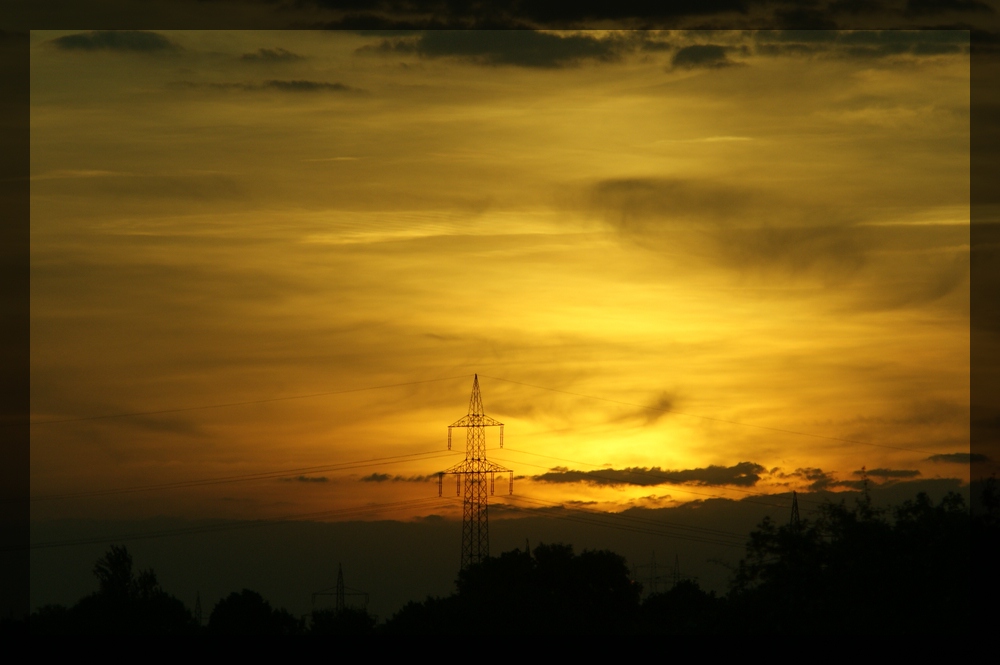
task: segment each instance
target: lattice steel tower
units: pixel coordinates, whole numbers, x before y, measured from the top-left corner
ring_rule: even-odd
[[[495,474],[505,472],[509,474],[509,490],[512,494],[513,471],[487,460],[485,427],[499,426],[499,446],[503,448],[503,424],[484,414],[477,374],[474,379],[468,414],[448,427],[448,448],[451,449],[452,428],[458,427],[467,428],[465,460],[439,474],[439,495],[441,495],[443,474],[455,474],[457,478],[457,493],[461,495],[464,485],[464,508],[461,565],[464,569],[489,557],[488,509],[487,478],[489,495],[493,493],[495,484]]]

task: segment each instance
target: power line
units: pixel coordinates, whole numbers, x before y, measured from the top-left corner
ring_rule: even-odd
[[[392,464],[408,458],[415,458],[419,461],[454,456],[454,452],[427,451],[423,452],[335,464],[267,472],[167,483],[113,489],[88,491],[58,495],[30,496],[31,501],[64,499],[168,489],[180,489],[208,485],[287,477],[319,471],[343,470]]]
[[[152,411],[123,413],[31,422],[30,425],[44,425],[138,416],[158,415],[172,413],[266,403],[271,402],[293,400],[374,390],[450,380],[467,377],[467,375],[457,376],[367,387],[302,395],[281,397],[208,405],[185,407]]]
[[[335,464],[224,477],[104,490],[97,490],[46,496],[32,496],[30,501],[77,498],[135,492],[187,488],[206,485],[269,479],[321,471],[331,471],[390,464],[406,458],[433,459],[449,455],[435,451],[427,451],[422,453]],[[430,379],[302,395],[153,411],[128,413],[36,422],[31,425],[40,425],[170,413],[300,399],[422,384],[464,378],[468,375],[462,375],[435,379]],[[929,451],[873,443],[751,424],[711,417],[685,413],[671,409],[628,402],[541,386],[497,377],[488,377],[497,380],[539,389],[665,413],[671,413],[731,424],[823,439],[929,454]],[[510,452],[534,455],[569,463],[597,467],[598,465],[507,448]],[[664,483],[690,494],[718,498],[726,498],[719,495],[698,492],[668,481]],[[740,488],[727,486],[727,490],[764,497],[769,495]],[[666,477],[653,472],[633,471],[638,474],[659,478]],[[613,478],[602,478],[614,482]]]
[[[853,444],[870,446],[923,454],[937,454],[932,451],[870,442],[773,427],[683,412],[672,409],[640,404],[542,386],[488,375],[483,377],[533,388],[664,413],[669,413],[716,422],[777,432]],[[398,387],[465,378],[467,374],[455,376],[341,390],[310,394],[187,407],[141,412],[133,412],[31,422],[30,426],[78,422],[139,416],[157,415],[273,402],[294,400]]]
[[[925,454],[937,454],[931,451],[862,441],[791,430],[747,423],[700,415],[680,412],[673,409],[639,404],[590,395],[546,387],[492,376],[484,375],[484,377],[524,386],[580,397],[602,401],[665,413],[669,413],[729,424],[797,435],[855,444],[872,446]]]

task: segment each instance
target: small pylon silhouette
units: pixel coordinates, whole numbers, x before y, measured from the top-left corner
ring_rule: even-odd
[[[509,474],[509,490],[512,494],[513,471],[487,460],[485,427],[499,426],[501,448],[503,444],[503,423],[484,414],[477,374],[475,374],[468,414],[448,427],[448,448],[451,449],[452,428],[458,427],[467,428],[465,460],[439,474],[439,496],[442,492],[442,478],[445,473],[457,475],[457,493],[461,494],[464,485],[463,514],[463,531],[461,561],[461,568],[464,569],[489,557],[487,475],[489,479],[488,493],[493,494],[496,473],[505,472]]]
[[[342,568],[342,564],[338,564],[338,573],[336,585],[335,612],[339,614],[345,611],[345,588]]]

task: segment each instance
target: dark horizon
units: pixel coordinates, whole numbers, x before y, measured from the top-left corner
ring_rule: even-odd
[[[384,620],[399,610],[405,602],[451,593],[460,566],[461,520],[430,516],[414,521],[375,520],[360,522],[268,522],[155,518],[139,521],[64,520],[34,524],[32,539],[32,612],[47,604],[69,605],[93,589],[92,564],[111,544],[127,545],[141,567],[155,569],[163,586],[191,607],[198,593],[205,608],[232,591],[250,587],[298,617],[310,611],[310,594],[335,584],[338,565],[343,565],[348,586],[370,593],[370,612]],[[653,554],[662,576],[671,570],[676,556],[684,576],[696,579],[703,589],[724,595],[736,563],[743,557],[748,535],[767,516],[778,525],[787,523],[791,513],[791,493],[769,497],[749,497],[741,502],[717,498],[676,508],[632,509],[618,516],[555,507],[515,511],[501,503],[491,506],[490,535],[491,554],[541,544],[570,543],[577,550],[610,550],[622,555],[638,571],[636,578],[648,587],[649,567]],[[890,510],[924,491],[936,505],[948,492],[957,491],[970,503],[970,487],[941,480],[896,483],[883,488],[873,483],[870,491],[874,506]],[[864,495],[858,491],[800,493],[799,503],[802,519],[813,519],[823,504],[844,502],[851,507]],[[148,538],[127,537],[166,532],[171,535]]]

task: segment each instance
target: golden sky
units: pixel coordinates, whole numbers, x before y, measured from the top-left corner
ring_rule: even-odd
[[[466,414],[473,373],[479,373],[486,413],[505,423],[505,448],[490,453],[517,474],[514,500],[498,478],[496,501],[592,502],[600,508],[667,505],[714,496],[850,487],[865,466],[873,482],[969,477],[969,61],[967,32],[805,33],[759,32],[402,32],[184,32],[33,32],[31,52],[31,482],[33,518],[160,515],[265,518],[407,501],[375,512],[328,513],[324,518],[456,513],[459,504],[439,504],[433,474],[462,458],[446,450],[446,426]],[[268,476],[202,486],[193,481],[253,475]],[[51,498],[123,488],[147,491]]]

